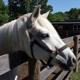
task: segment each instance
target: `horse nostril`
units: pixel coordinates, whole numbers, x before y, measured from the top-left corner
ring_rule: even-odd
[[[73,58],[72,59],[73,64],[76,64],[76,60],[77,59]]]

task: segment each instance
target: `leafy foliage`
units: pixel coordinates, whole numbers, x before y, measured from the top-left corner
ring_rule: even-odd
[[[52,16],[49,17],[50,22],[51,21],[66,21],[64,20],[68,19],[68,17],[66,13],[58,12],[55,13],[50,15]]]
[[[0,25],[1,25],[7,22],[15,19],[24,14],[32,12],[35,7],[39,5],[41,5],[41,12],[42,14],[48,11],[49,10],[52,12],[53,10],[52,6],[51,5],[47,5],[48,0],[8,0],[8,5],[5,5],[3,1],[4,0],[0,0]],[[47,18],[51,21],[64,21],[70,19],[76,19],[77,15],[80,15],[80,8],[71,8],[70,11],[67,11],[63,13],[64,12],[57,12],[53,14],[53,13],[50,13],[49,17]]]
[[[41,8],[42,11],[41,12],[43,13],[49,10],[53,11],[51,10],[53,10],[52,7],[53,6],[47,5],[47,1],[49,0],[8,0],[9,13],[7,14],[10,16],[9,20],[12,20],[18,18],[19,16],[33,11],[34,8],[40,4],[42,7],[41,6],[42,10]]]
[[[80,16],[80,8],[76,9],[78,8],[71,8],[70,11],[67,11],[63,13],[61,12],[57,12],[53,14],[50,14],[49,19],[51,21],[64,21],[70,19],[76,19],[79,14]]]
[[[8,21],[7,8],[7,7],[2,0],[0,0],[0,25],[1,25],[7,22]]]
[[[67,13],[70,20],[71,19],[76,19],[77,15],[80,14],[80,9],[75,8],[71,8],[70,11],[64,13]]]

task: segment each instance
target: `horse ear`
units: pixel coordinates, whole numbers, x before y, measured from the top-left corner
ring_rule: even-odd
[[[50,9],[49,11],[41,15],[44,17],[47,18],[50,12]]]
[[[40,14],[40,9],[41,5],[37,6],[39,7],[36,7],[32,13],[31,17],[31,21],[34,22],[35,22],[35,21],[38,17]]]

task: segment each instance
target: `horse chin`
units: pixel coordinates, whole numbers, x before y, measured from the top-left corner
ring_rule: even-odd
[[[59,66],[62,70],[67,71],[72,70],[76,67],[69,67],[65,64],[64,63],[60,63]]]
[[[61,70],[68,71],[71,69],[67,67],[68,68],[61,67],[60,65]]]

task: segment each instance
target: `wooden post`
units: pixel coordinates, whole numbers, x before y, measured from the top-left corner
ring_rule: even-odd
[[[38,60],[33,59],[29,57],[28,60],[29,58],[28,63],[29,76],[29,80],[40,80],[40,61]]]
[[[73,51],[76,57],[76,66],[74,71],[77,72],[78,72],[78,36],[76,36],[78,35],[74,36],[74,46]]]

